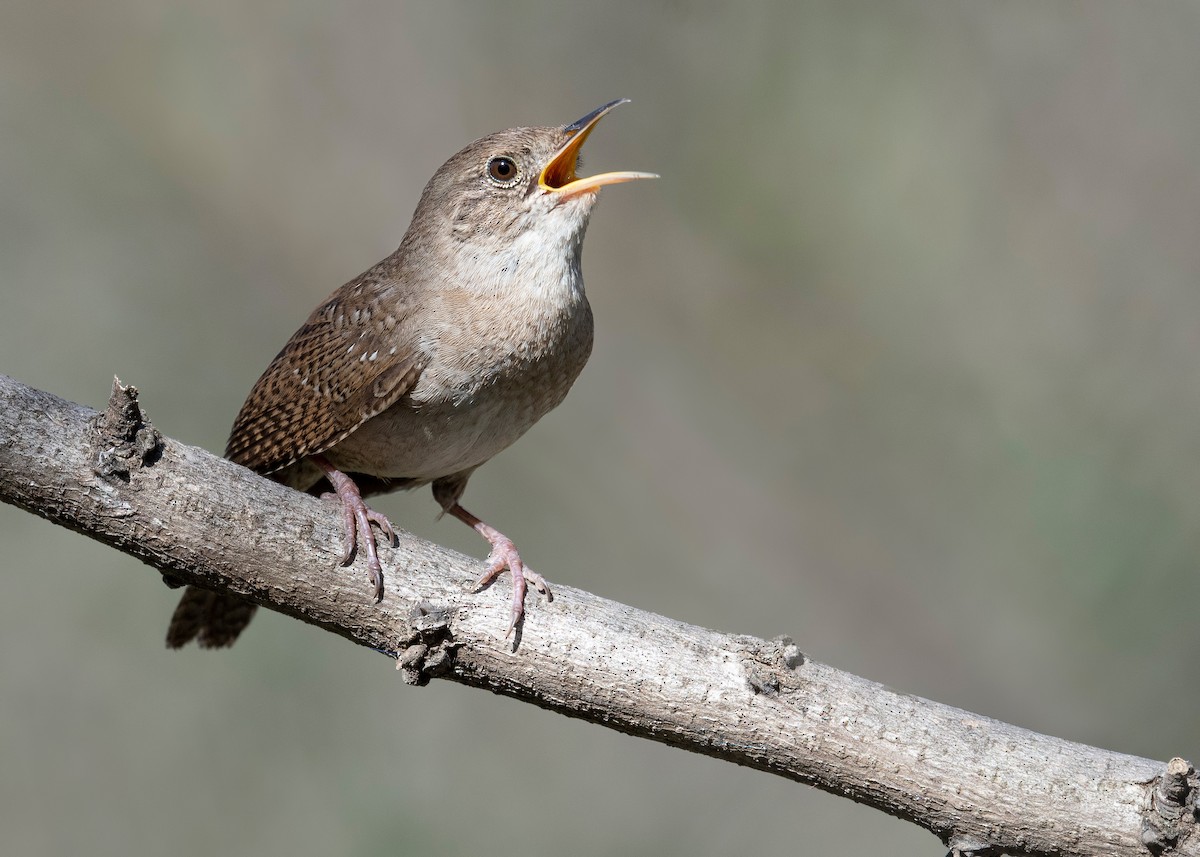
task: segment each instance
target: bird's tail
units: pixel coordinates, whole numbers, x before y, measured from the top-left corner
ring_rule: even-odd
[[[190,586],[185,591],[170,621],[165,644],[175,650],[195,639],[201,648],[221,648],[231,646],[249,623],[258,607],[243,599]]]
[[[257,609],[256,605],[237,597],[188,586],[185,591],[170,621],[166,639],[167,647],[174,649],[181,648],[194,639],[201,648],[222,648],[231,646],[250,622]],[[329,488],[319,470],[308,461],[303,461],[268,476],[272,480],[318,496]],[[385,478],[351,472],[351,477],[360,488],[363,497],[422,485],[421,480]]]

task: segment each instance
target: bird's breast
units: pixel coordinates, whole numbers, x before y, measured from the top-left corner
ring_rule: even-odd
[[[556,282],[532,289],[527,280],[524,289],[443,290],[431,314],[422,347],[428,361],[414,389],[387,411],[369,420],[328,455],[339,468],[385,476],[429,480],[475,468],[514,442],[545,414],[562,402],[590,355],[593,333],[592,315],[580,282]]]

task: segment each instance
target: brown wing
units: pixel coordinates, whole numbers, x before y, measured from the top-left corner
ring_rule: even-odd
[[[388,276],[385,262],[337,290],[291,338],[256,383],[237,416],[226,448],[226,457],[266,475],[328,449],[394,403],[415,384],[425,362],[410,331],[413,305],[402,298],[403,286]]]

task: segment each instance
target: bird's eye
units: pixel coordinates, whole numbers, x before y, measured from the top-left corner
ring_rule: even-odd
[[[489,160],[487,167],[487,174],[491,180],[503,186],[511,186],[517,178],[518,169],[514,160],[510,157],[500,156]]]

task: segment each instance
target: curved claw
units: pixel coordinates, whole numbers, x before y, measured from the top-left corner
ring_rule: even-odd
[[[494,581],[506,568],[510,570],[513,580],[510,619],[505,634],[506,639],[512,634],[524,613],[524,600],[527,590],[526,575],[527,571],[512,541],[496,532],[493,548],[488,558],[488,567],[475,583],[472,591],[478,591]]]
[[[531,584],[540,594],[546,597],[547,601],[554,601],[553,594],[543,577],[525,566],[524,569],[524,576],[527,582]]]
[[[395,532],[388,518],[384,515],[366,506],[368,521],[379,527],[379,529],[387,535],[389,544],[393,547],[398,546],[398,540]]]
[[[493,547],[487,559],[488,567],[474,583],[471,591],[478,591],[490,584],[507,568],[512,573],[512,601],[509,621],[505,634],[506,639],[512,635],[524,616],[524,600],[527,590],[527,583],[533,585],[535,589],[549,600],[554,600],[545,579],[525,565],[512,541],[494,528],[477,518],[455,502],[447,511],[466,523],[488,540]]]
[[[384,594],[383,571],[379,558],[373,524],[386,534],[390,544],[394,546],[397,542],[395,532],[387,517],[366,505],[357,486],[350,477],[335,468],[319,455],[311,458],[322,470],[334,489],[334,495],[327,494],[322,497],[336,496],[342,503],[344,549],[342,559],[342,566],[349,565],[353,560],[360,538],[366,547],[369,580],[374,589],[375,601],[380,603]]]

